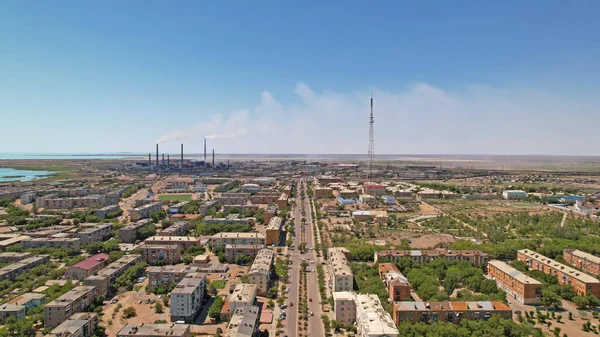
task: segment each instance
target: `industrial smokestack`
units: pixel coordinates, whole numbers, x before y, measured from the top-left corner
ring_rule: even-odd
[[[212,151],[212,165],[214,168],[215,164],[215,159],[214,148]]]
[[[206,164],[206,138],[204,138],[204,161]]]
[[[230,167],[230,162],[228,158],[227,167],[228,171]]]
[[[156,164],[158,167],[159,163],[159,145],[157,142],[156,147]]]
[[[183,150],[184,152],[183,147],[183,142],[181,145],[181,168],[183,168],[183,152],[184,154]]]
[[[151,153],[149,153],[148,156],[148,165],[151,166]]]
[[[166,154],[162,153],[162,165],[166,164],[165,163],[165,155]]]
[[[170,157],[168,153],[167,156],[167,167],[170,167]]]

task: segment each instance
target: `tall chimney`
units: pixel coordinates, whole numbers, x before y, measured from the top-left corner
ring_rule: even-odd
[[[212,166],[214,167],[215,165],[215,161],[214,148],[212,151]]]
[[[165,163],[165,155],[166,154],[162,153],[162,165],[166,164]]]
[[[171,155],[167,154],[167,167],[170,167],[170,156]]]
[[[206,138],[204,138],[204,161],[206,164]]]
[[[228,171],[230,167],[230,162],[228,158],[227,167]]]
[[[183,150],[184,152],[183,147],[183,142],[181,145],[181,168],[183,168]]]
[[[151,166],[151,153],[149,153],[148,156],[148,165]]]
[[[156,147],[156,164],[158,167],[159,163],[159,145],[157,142]]]

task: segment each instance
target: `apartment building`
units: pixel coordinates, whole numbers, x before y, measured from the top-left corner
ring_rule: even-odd
[[[108,265],[109,254],[101,253],[90,257],[74,265],[66,270],[65,275],[66,279],[77,280],[81,281],[97,272],[103,268]]]
[[[385,195],[386,191],[386,186],[374,183],[365,183],[363,186],[364,193],[369,195],[378,196]]]
[[[118,234],[119,241],[126,243],[134,243],[138,238],[138,231],[142,228],[148,225],[153,225],[149,219],[144,219],[128,225],[119,229]]]
[[[595,256],[591,254],[579,250],[573,249],[565,249],[563,252],[563,259],[568,263],[572,265],[586,273],[597,276],[600,275],[600,257]]]
[[[328,198],[333,196],[331,188],[327,187],[318,186],[313,189],[314,193],[314,196],[318,198]]]
[[[268,206],[265,211],[264,214],[264,220],[263,224],[265,225],[269,224],[270,220],[274,217],[277,216],[277,207],[275,206]]]
[[[216,234],[211,237],[210,241],[212,246],[227,245],[265,245],[265,235],[260,233],[250,232],[222,232]]]
[[[244,184],[241,186],[241,190],[245,192],[257,192],[261,189],[260,185],[256,184]]]
[[[143,323],[139,324],[127,324],[117,333],[116,337],[192,337],[190,326],[189,324],[148,324]]]
[[[84,312],[98,294],[94,286],[77,286],[71,290],[44,306],[44,323],[45,327],[56,327],[74,314],[80,312]]]
[[[172,264],[177,263],[181,261],[181,247],[178,245],[141,245],[140,248],[142,255],[142,259],[151,265],[162,264]]]
[[[176,214],[180,213],[182,208],[191,202],[187,201],[183,201],[173,205],[169,206],[168,210],[169,214],[173,215]],[[185,189],[184,191],[182,191],[180,192],[185,193]]]
[[[114,289],[112,287],[117,277],[121,276],[128,268],[141,261],[141,255],[131,254],[133,255],[126,255],[102,269],[95,275],[89,276],[84,280],[84,284],[88,286],[92,286],[96,287],[97,294],[100,296],[104,296],[113,293]]]
[[[2,252],[4,253],[0,253],[0,263],[15,262],[20,261],[31,256],[33,254],[30,252],[21,252],[23,253],[15,252]]]
[[[398,337],[398,330],[391,316],[384,309],[377,295],[371,294],[356,294],[356,318],[357,336],[364,337]]]
[[[30,238],[26,240],[21,241],[22,247],[26,249],[46,247],[53,248],[69,248],[78,251],[81,249],[81,242],[79,238],[71,238],[66,237],[62,238]]]
[[[15,317],[19,321],[25,318],[27,312],[30,308],[37,307],[43,304],[46,299],[46,295],[38,293],[25,293],[14,298],[0,305],[0,323],[2,323],[9,317]]]
[[[247,203],[250,199],[251,194],[249,193],[221,193],[221,196],[215,199],[219,204],[224,205],[232,205],[243,204]]]
[[[109,205],[95,211],[94,214],[97,217],[101,219],[105,219],[108,214],[118,211],[120,209],[119,205]]]
[[[277,179],[273,177],[260,177],[252,179],[252,183],[254,183],[263,186],[268,186],[272,185],[276,183]]]
[[[560,285],[568,284],[573,286],[576,292],[580,295],[586,296],[584,295],[592,294],[597,297],[600,297],[600,281],[597,279],[589,275],[567,266],[547,257],[530,250],[525,249],[517,251],[517,259],[526,264],[529,269],[535,270],[539,270],[547,274],[556,276]]]
[[[174,245],[172,244],[179,245],[183,250],[187,250],[189,247],[196,246],[201,246],[201,237],[183,236],[154,236],[146,239],[144,242],[145,245]]]
[[[36,198],[36,205],[38,208],[42,208],[46,210],[57,209],[91,208],[94,207],[104,207],[106,204],[106,199],[104,195],[91,195],[79,197],[58,197],[55,195],[49,195],[45,196]]]
[[[280,236],[282,228],[283,220],[281,217],[276,216],[271,218],[270,222],[268,223],[265,234],[266,240],[266,246],[274,245],[278,245],[280,242]]]
[[[491,316],[496,315],[506,319],[512,319],[512,311],[510,307],[503,302],[493,301],[489,301],[453,302],[445,301],[443,302],[399,302],[394,305],[393,318],[395,323],[398,325],[403,322],[409,322],[413,323],[424,322],[424,323],[441,321],[445,322],[458,323],[463,319],[476,320],[488,320]]]
[[[211,216],[207,216],[203,219],[205,223],[210,224],[219,224],[230,225],[237,224],[246,225],[250,223],[250,220],[247,218],[240,218],[240,214],[230,214],[223,218],[215,218]]]
[[[130,211],[130,218],[132,221],[136,221],[147,218],[149,217],[151,213],[162,210],[162,202],[158,201],[159,202],[154,202],[140,206]]]
[[[187,323],[193,323],[194,320],[200,312],[205,298],[207,281],[206,280],[206,275],[199,273],[190,273],[183,278],[171,292],[170,297],[170,311],[171,321],[184,321]]]
[[[375,252],[375,262],[381,259],[393,262],[397,262],[402,258],[407,257],[417,263],[422,264],[436,259],[440,259],[462,261],[467,261],[472,263],[476,266],[482,266],[486,264],[489,255],[479,250],[456,250],[434,249],[429,250],[384,250]]]
[[[291,185],[288,185],[284,187],[283,192],[289,197],[291,197],[292,189],[293,189]]]
[[[195,273],[210,272],[205,270],[201,267],[180,265],[177,266],[173,265],[166,265],[168,266],[150,267],[146,270],[149,281],[147,289],[152,292],[156,287],[163,286],[168,287],[173,286],[180,282],[185,276],[191,273]]]
[[[284,193],[282,193],[280,197],[277,200],[277,206],[278,210],[282,210],[286,208],[288,205],[288,198],[286,194]]]
[[[50,257],[47,255],[38,255],[40,256],[30,257],[4,267],[0,268],[0,281],[7,280],[14,281],[17,276],[25,272],[30,269],[40,265],[45,264],[50,262]]]
[[[241,307],[253,305],[256,299],[257,292],[257,288],[258,288],[256,284],[245,284],[236,284],[234,289],[232,293],[228,297],[230,313],[233,313],[236,309]]]
[[[99,316],[95,313],[82,312],[80,313],[76,313],[63,322],[51,331],[47,336],[52,337],[88,337],[93,336],[99,321]]]
[[[408,280],[400,271],[395,264],[391,263],[378,263],[378,269],[380,278],[386,286],[388,293],[389,298],[393,301],[403,301],[411,298],[411,286]]]
[[[183,236],[187,234],[188,230],[188,222],[186,221],[179,221],[177,222],[165,229],[162,229],[156,233],[159,236]]]
[[[334,319],[340,322],[345,325],[354,323],[356,318],[356,311],[355,296],[352,292],[346,291],[342,291],[340,292],[333,292],[332,294],[334,301]]]
[[[520,199],[524,198],[528,196],[528,193],[524,191],[520,190],[505,190],[507,191],[503,191],[502,194],[503,198],[509,200]]]
[[[272,250],[268,249],[263,249],[258,252],[255,258],[253,263],[248,273],[248,283],[257,285],[257,293],[264,296],[267,292],[271,284],[273,273],[273,267],[275,254]]]
[[[260,315],[258,306],[250,305],[252,306],[247,306],[239,307],[232,311],[232,317],[227,327],[226,337],[251,337],[256,336],[259,330],[258,327],[259,319]]]
[[[349,291],[353,291],[353,274],[348,264],[348,260],[351,252],[347,249],[342,247],[328,248],[328,266],[331,277],[330,278],[332,292]]]
[[[208,210],[219,205],[219,203],[218,201],[213,199],[214,200],[208,200],[198,206],[199,208],[199,212],[201,215],[205,215]]]
[[[526,275],[507,264],[498,260],[492,260],[488,262],[487,268],[489,277],[495,280],[499,288],[506,292],[508,296],[526,305],[533,305],[540,304],[541,300],[541,282],[538,281]]]
[[[225,247],[225,256],[229,262],[234,262],[236,257],[241,254],[242,254],[252,257],[250,258],[255,258],[259,251],[263,249],[265,245],[231,245],[227,244]]]
[[[109,238],[113,227],[112,223],[96,224],[84,224],[86,223],[78,225],[82,229],[74,232],[73,236],[80,239],[80,245],[85,246],[90,243],[95,242],[102,242]]]
[[[276,192],[259,192],[258,194],[254,195],[253,194],[250,198],[251,203],[256,205],[263,204],[268,204],[275,203],[280,198],[281,194]]]
[[[342,178],[337,177],[333,176],[323,175],[316,178],[321,185],[326,185],[330,183],[341,183],[343,182]]]

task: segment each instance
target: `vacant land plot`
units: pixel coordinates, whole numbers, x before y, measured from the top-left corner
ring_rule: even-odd
[[[162,195],[158,196],[158,199],[162,201],[191,201],[192,199],[192,195],[190,194],[174,194],[168,195],[170,194],[164,194],[166,195]]]

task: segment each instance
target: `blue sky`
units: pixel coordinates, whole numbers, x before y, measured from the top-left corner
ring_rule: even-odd
[[[155,142],[162,137],[165,151],[177,151],[180,142],[188,143],[191,151],[199,152],[205,135],[218,135],[212,145],[222,152],[295,153],[362,153],[367,151],[368,127],[368,96],[372,90],[376,101],[376,153],[600,154],[599,144],[600,107],[595,96],[600,88],[600,23],[597,19],[600,2],[512,1],[497,2],[471,1],[386,2],[258,1],[231,2],[183,1],[85,1],[2,1],[0,7],[0,114],[8,126],[0,135],[0,152],[153,152]]]

